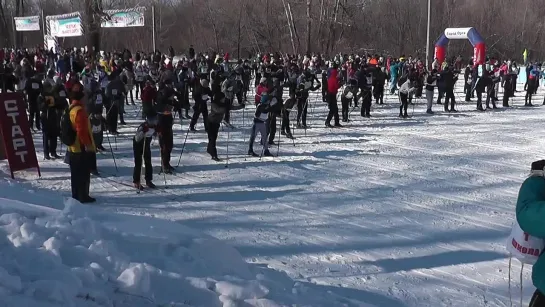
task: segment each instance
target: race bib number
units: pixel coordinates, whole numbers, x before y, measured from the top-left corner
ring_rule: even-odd
[[[36,90],[40,88],[39,84],[37,83],[32,83],[32,89]]]
[[[112,89],[112,95],[116,96],[117,94],[118,96],[118,92],[117,89]]]
[[[202,94],[201,99],[206,102],[207,101],[209,100],[209,96],[207,95],[203,95]]]
[[[102,95],[98,95],[96,98],[96,103],[97,105],[101,105],[103,102]]]
[[[266,113],[260,113],[259,118],[264,121],[268,119],[268,114]]]
[[[99,125],[94,126],[92,128],[92,132],[95,133],[99,133],[103,130],[101,130],[101,126]]]
[[[305,89],[310,89],[312,86],[312,82],[306,82],[304,83]]]
[[[60,91],[59,94],[59,96],[65,98],[66,96],[66,92],[64,91]]]
[[[346,94],[346,98],[348,99],[352,99],[353,97],[353,96],[352,92],[350,92]]]

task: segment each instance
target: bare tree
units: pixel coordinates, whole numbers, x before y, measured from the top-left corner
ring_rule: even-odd
[[[0,33],[4,33],[0,43],[0,47],[13,47],[13,16],[21,15],[39,15],[42,8],[46,16],[81,11],[85,17],[85,38],[63,38],[66,47],[86,45],[110,50],[129,49],[151,50],[151,2],[157,7],[157,48],[164,51],[171,45],[177,50],[186,50],[191,44],[198,50],[222,50],[241,56],[248,53],[281,51],[286,52],[322,52],[330,55],[334,53],[368,52],[396,56],[423,56],[426,44],[427,2],[420,0],[199,0],[156,0],[147,2],[139,0],[0,0]],[[542,17],[545,13],[545,8],[540,1],[530,0],[433,0],[432,5],[432,15],[430,31],[432,44],[447,27],[476,27],[486,40],[489,56],[522,59],[522,51],[527,48],[532,59],[545,58],[545,22]],[[120,9],[147,6],[145,27],[135,28],[100,29],[100,4],[106,9]],[[460,54],[468,57],[472,55],[472,47],[468,42],[451,42],[447,53],[452,56]],[[43,43],[43,37],[37,32],[24,32],[24,41],[18,38],[17,44],[23,47],[30,47]],[[91,43],[88,33],[96,33],[92,41],[99,43]]]
[[[306,5],[306,17],[307,21],[306,32],[307,30],[306,37],[306,50],[307,54],[310,54],[311,50],[311,36],[312,25],[311,12],[312,0],[307,0]]]

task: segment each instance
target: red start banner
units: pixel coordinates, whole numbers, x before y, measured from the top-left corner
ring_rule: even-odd
[[[14,172],[31,168],[37,168],[40,178],[41,175],[37,158],[24,103],[24,99],[22,93],[0,93],[0,129],[6,157],[7,157],[12,178],[14,178]]]

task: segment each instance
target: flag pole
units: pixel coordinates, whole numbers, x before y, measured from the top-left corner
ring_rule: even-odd
[[[41,12],[42,30],[42,32],[44,40],[44,49],[48,49],[46,38],[47,33],[46,32],[46,23],[44,14],[44,10],[42,8]]]
[[[426,64],[429,69],[431,67],[429,59],[430,45],[430,27],[431,17],[430,19],[431,13],[431,0],[428,0],[427,22],[427,31],[426,50]]]
[[[12,18],[13,33],[13,37],[14,41],[13,42],[14,50],[17,50],[17,34],[15,18]]]
[[[152,45],[153,51],[154,53],[157,49],[156,48],[156,39],[155,18],[155,4],[153,4],[152,7]]]

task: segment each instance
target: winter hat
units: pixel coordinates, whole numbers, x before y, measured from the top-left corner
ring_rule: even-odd
[[[267,81],[267,79],[265,78],[261,78],[260,80],[260,84],[265,84]]]
[[[530,176],[540,176],[544,177],[545,175],[545,160],[538,160],[540,161],[536,161],[531,164],[531,169]]]

